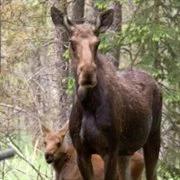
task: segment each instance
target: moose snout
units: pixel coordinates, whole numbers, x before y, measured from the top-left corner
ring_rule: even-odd
[[[94,74],[89,73],[85,73],[87,74],[84,74],[84,76],[81,81],[81,85],[84,86],[92,86],[90,85],[94,86],[93,85],[95,82],[94,83],[95,79]]]
[[[82,63],[84,64],[80,64],[78,67],[78,72],[79,74],[83,72],[94,73],[95,73],[97,68],[95,63]]]
[[[53,162],[54,161],[54,157],[53,154],[49,153],[46,153],[45,156],[46,161],[48,164]]]
[[[85,66],[84,66],[82,71],[81,69],[81,72],[79,76],[79,80],[78,81],[79,85],[84,87],[91,88],[95,86],[96,86],[97,81],[96,72],[96,66]]]

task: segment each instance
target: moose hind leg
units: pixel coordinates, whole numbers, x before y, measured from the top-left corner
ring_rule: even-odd
[[[154,133],[149,136],[147,141],[143,148],[144,152],[145,165],[146,169],[146,176],[147,180],[157,180],[156,169],[156,167],[159,155],[160,145],[160,128],[158,131]]]
[[[93,170],[91,160],[91,156],[89,155],[82,154],[78,154],[78,156],[77,160],[79,169],[83,178],[83,180],[93,180]]]

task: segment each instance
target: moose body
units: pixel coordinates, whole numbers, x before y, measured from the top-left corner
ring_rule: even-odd
[[[98,85],[93,90],[91,89],[87,90],[87,95],[81,102],[77,97],[73,108],[78,109],[79,116],[81,116],[79,124],[80,126],[76,127],[77,122],[76,118],[72,118],[76,116],[77,110],[74,115],[72,110],[72,116],[70,123],[70,131],[73,139],[78,132],[81,143],[83,143],[87,151],[100,154],[104,156],[110,151],[114,150],[116,146],[119,155],[131,155],[145,144],[150,133],[151,128],[155,129],[159,126],[159,121],[153,123],[152,108],[153,106],[158,100],[156,96],[160,95],[156,85],[152,79],[145,73],[137,71],[128,71],[121,73],[118,75],[112,73],[112,69],[109,69],[111,65],[105,65],[110,73],[108,77],[106,70],[98,70]],[[101,59],[103,63],[100,67],[104,65],[105,60]],[[153,97],[154,93],[156,97]]]
[[[110,64],[104,59],[99,59],[98,62],[101,62],[100,68],[97,75],[98,85],[93,89],[88,89],[85,96],[82,100],[76,96],[71,114],[70,123],[70,131],[73,142],[79,153],[79,158],[85,158],[82,163],[84,167],[87,166],[89,156],[94,153],[100,154],[104,159],[107,164],[106,180],[111,180],[113,174],[116,174],[115,170],[118,163],[119,163],[119,168],[123,166],[119,171],[123,171],[121,177],[122,180],[128,179],[128,173],[125,166],[129,156],[142,147],[144,148],[144,153],[146,166],[147,180],[154,180],[156,176],[154,170],[158,158],[160,143],[160,128],[161,106],[161,93],[155,81],[150,76],[143,72],[131,70],[120,73],[115,72]]]
[[[93,170],[91,160],[91,155],[95,153],[100,155],[104,159],[105,165],[105,180],[114,180],[118,179],[125,180],[130,180],[129,163],[129,157],[140,148],[144,148],[144,154],[147,180],[156,180],[156,172],[155,168],[157,163],[160,145],[160,128],[162,101],[161,92],[156,82],[151,76],[144,72],[136,70],[127,70],[119,73],[114,66],[109,62],[105,56],[101,55],[97,52],[99,41],[98,34],[105,31],[111,25],[113,18],[113,11],[109,10],[103,13],[97,18],[97,22],[95,27],[87,23],[79,24],[74,24],[68,19],[64,17],[56,8],[52,7],[51,12],[52,19],[55,25],[64,24],[70,33],[70,47],[72,58],[72,69],[74,73],[76,87],[76,91],[70,118],[70,134],[73,144],[77,151],[79,169],[84,180],[93,180]]]

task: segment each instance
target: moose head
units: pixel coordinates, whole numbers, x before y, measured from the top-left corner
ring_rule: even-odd
[[[65,27],[68,32],[69,32],[70,50],[72,58],[72,68],[75,75],[76,83],[78,88],[81,89],[94,88],[97,84],[97,68],[98,64],[96,56],[98,47],[100,42],[100,40],[98,36],[100,33],[104,32],[109,28],[113,21],[113,11],[114,10],[110,9],[102,13],[97,17],[96,22],[94,25],[85,22],[81,24],[77,24],[73,23],[67,16],[64,16],[57,8],[53,7],[51,9],[51,14],[52,20],[55,25],[56,26],[60,25]]]

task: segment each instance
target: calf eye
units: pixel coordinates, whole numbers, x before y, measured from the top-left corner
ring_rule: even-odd
[[[70,45],[72,50],[75,51],[76,47],[75,46],[75,42],[71,40],[70,41]]]
[[[48,143],[44,142],[44,146],[48,145],[46,144]]]

